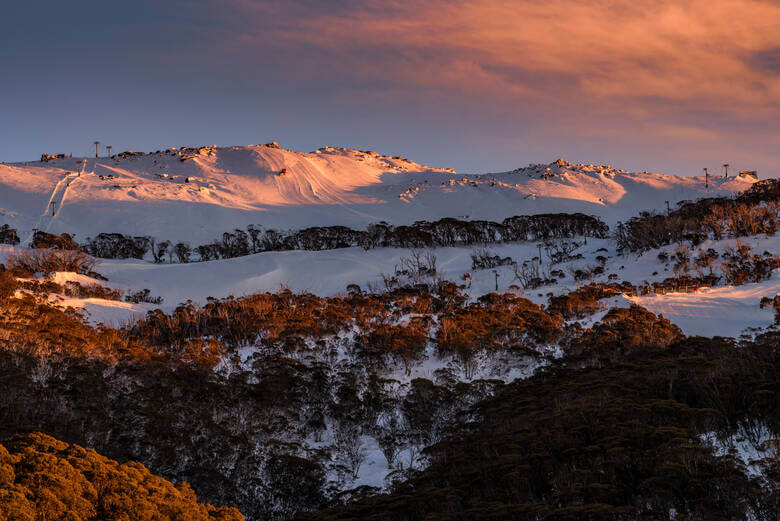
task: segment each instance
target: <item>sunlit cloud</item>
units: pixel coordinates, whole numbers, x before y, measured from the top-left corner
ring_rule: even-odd
[[[371,79],[383,85],[412,85],[513,98],[554,99],[568,106],[592,102],[622,105],[627,103],[652,104],[652,100],[686,101],[721,111],[753,110],[780,100],[779,4],[775,2],[714,0],[680,2],[638,1],[582,2],[569,0],[535,1],[449,1],[403,2],[370,0],[361,2],[271,2],[239,0],[244,15],[257,18],[256,32],[252,27],[235,38],[234,45],[285,56],[292,50],[304,59],[298,74],[319,78],[346,75],[365,81]]]
[[[750,168],[780,168],[775,142],[780,130],[780,0],[546,0],[222,0],[172,0],[163,4],[141,0],[132,13],[99,32],[47,35],[68,26],[51,22],[29,41],[57,40],[38,53],[7,56],[22,77],[37,75],[41,86],[54,68],[74,89],[74,100],[100,82],[100,92],[128,92],[125,97],[149,107],[146,118],[157,118],[163,109],[172,136],[181,134],[176,121],[197,117],[187,106],[210,107],[210,122],[220,121],[224,128],[263,130],[275,136],[286,130],[289,136],[316,143],[398,147],[394,152],[411,154],[439,147],[424,160],[450,162],[451,151],[479,144],[480,154],[465,152],[455,159],[479,169],[487,161],[510,167],[515,158],[544,161],[551,154],[578,154],[588,162],[600,157],[654,162],[657,168],[677,167],[685,153],[696,167],[718,150],[742,157]],[[84,64],[71,56],[93,56],[96,63],[116,65],[95,75],[95,63]],[[16,98],[25,98],[8,83],[0,88]],[[52,57],[62,45],[69,52]],[[196,134],[214,134],[210,127]],[[70,6],[58,13],[68,17]],[[47,68],[35,66],[45,59]]]

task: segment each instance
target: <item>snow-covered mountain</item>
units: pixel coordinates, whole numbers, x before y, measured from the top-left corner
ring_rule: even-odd
[[[610,224],[633,216],[642,210],[662,210],[678,201],[707,196],[731,194],[748,188],[756,180],[746,177],[712,178],[707,189],[704,178],[633,172],[597,165],[576,165],[562,160],[499,173],[461,175],[450,169],[428,167],[397,156],[390,157],[367,151],[328,147],[309,153],[294,152],[272,145],[170,149],[149,154],[125,153],[109,158],[63,158],[46,161],[0,165],[0,219],[18,230],[23,239],[34,228],[53,233],[69,232],[81,240],[104,231],[196,242],[212,240],[223,232],[253,224],[278,229],[297,229],[311,226],[342,225],[358,228],[383,220],[398,225],[444,217],[499,220],[514,215],[554,212],[583,212],[597,215]]]
[[[706,233],[690,244],[682,240],[630,251],[610,234],[575,231],[492,241],[433,242],[424,250],[399,242],[368,247],[354,241],[320,250],[301,247],[257,249],[194,259],[152,254],[129,258],[107,255],[77,272],[30,268],[35,258],[69,253],[25,248],[33,230],[75,234],[78,242],[105,231],[199,244],[250,224],[290,230],[312,226],[343,225],[358,228],[384,220],[395,226],[446,217],[500,221],[510,216],[557,212],[585,212],[613,225],[647,210],[662,211],[679,201],[743,192],[756,181],[748,176],[704,179],[572,164],[562,160],[499,173],[464,175],[370,152],[330,147],[302,154],[271,145],[174,149],[148,154],[126,153],[103,159],[48,158],[42,162],[0,166],[0,222],[18,230],[23,244],[0,244],[0,264],[9,265],[15,305],[4,308],[4,339],[26,329],[8,319],[28,320],[46,334],[59,333],[55,346],[84,343],[82,337],[63,335],[45,307],[75,309],[89,324],[124,329],[111,338],[133,338],[132,343],[91,346],[114,365],[82,382],[84,371],[52,370],[48,359],[34,367],[19,396],[39,396],[44,387],[49,394],[68,388],[47,413],[55,426],[88,410],[84,440],[105,439],[103,449],[119,442],[103,434],[118,431],[142,448],[136,458],[173,479],[196,478],[193,484],[206,499],[239,505],[250,519],[280,518],[298,508],[316,508],[317,502],[293,504],[303,483],[321,497],[363,486],[387,489],[391,482],[430,465],[422,450],[436,444],[475,404],[499,391],[504,383],[531,377],[536,370],[602,338],[615,338],[620,328],[627,328],[626,339],[654,333],[738,337],[776,329],[780,270],[777,197],[746,207],[739,221],[754,219],[753,231]],[[167,374],[139,365],[127,374],[114,359],[119,348],[133,353],[144,341],[189,363],[192,352],[203,360],[214,355],[213,378],[181,379],[193,392],[169,386]],[[159,395],[173,397],[164,412],[176,421],[158,421]],[[749,447],[754,459],[765,458],[766,434]],[[292,487],[279,489],[279,467],[289,474]],[[182,435],[160,437],[158,423]],[[435,291],[453,287],[455,297],[437,297]],[[157,447],[160,438],[179,445]],[[26,305],[42,316],[31,320]],[[212,341],[226,349],[211,352]],[[473,325],[486,323],[490,334]],[[718,213],[727,222],[735,214]],[[208,381],[202,390],[192,382]]]

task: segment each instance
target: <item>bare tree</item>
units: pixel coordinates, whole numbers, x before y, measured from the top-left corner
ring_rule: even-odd
[[[335,430],[334,436],[336,449],[342,459],[344,465],[354,480],[359,476],[359,469],[366,457],[365,451],[363,449],[362,442],[358,426],[351,424],[339,424]]]
[[[399,267],[396,271],[406,273],[414,282],[419,282],[430,276],[437,276],[437,257],[429,250],[412,249],[408,257],[402,257],[399,261]]]
[[[524,290],[534,289],[542,285],[545,279],[550,278],[541,271],[539,264],[536,262],[529,262],[527,261],[520,265],[515,262],[512,266],[514,276],[513,280],[517,280]]]
[[[569,260],[572,258],[572,253],[581,246],[576,242],[571,240],[557,239],[551,239],[544,242],[544,249],[551,263],[555,264]]]
[[[677,277],[679,277],[687,273],[690,269],[690,264],[691,250],[688,244],[683,244],[678,245],[673,252],[673,257],[676,261],[673,267],[674,272]]]
[[[47,274],[60,271],[65,272],[74,272],[88,275],[97,264],[97,260],[80,250],[38,249],[22,250],[12,252],[8,257],[7,262],[8,267],[12,269],[16,268],[34,273],[42,273]]]

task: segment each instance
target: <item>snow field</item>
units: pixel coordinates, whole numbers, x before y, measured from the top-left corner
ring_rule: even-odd
[[[357,284],[365,291],[370,284],[381,289],[381,274],[392,274],[403,258],[411,254],[410,250],[399,248],[382,248],[365,251],[360,248],[346,248],[337,250],[268,252],[238,258],[186,264],[157,264],[136,260],[102,260],[96,270],[109,279],[108,283],[93,281],[129,292],[149,288],[154,296],[161,296],[164,300],[161,306],[110,301],[66,299],[67,305],[85,308],[91,321],[117,325],[138,318],[155,306],[169,312],[186,300],[203,303],[210,297],[244,296],[257,292],[276,291],[284,287],[296,292],[308,292],[321,296],[344,294],[347,284]],[[736,337],[747,328],[766,328],[774,322],[773,309],[759,309],[760,298],[780,294],[780,275],[775,274],[769,281],[735,287],[703,288],[694,293],[668,293],[663,295],[627,296],[604,302],[604,307],[638,304],[657,314],[662,314],[691,335]],[[514,291],[538,304],[546,304],[550,293],[557,295],[567,292],[588,281],[576,282],[571,274],[574,269],[597,267],[596,255],[606,257],[603,275],[592,277],[595,282],[607,282],[610,274],[617,275],[617,280],[637,284],[657,282],[673,275],[671,264],[659,261],[658,254],[661,250],[671,253],[673,246],[638,254],[617,255],[610,240],[591,239],[574,253],[583,253],[583,259],[551,265],[543,251],[541,271],[560,270],[565,275],[554,285],[523,291],[510,266],[496,267],[498,292]],[[473,298],[496,290],[495,270],[472,270],[470,256],[476,249],[471,247],[434,248],[439,273],[443,278],[465,285],[464,274],[470,274],[471,284],[464,290]],[[511,258],[517,262],[539,262],[537,242],[496,244],[488,247],[492,254]],[[780,251],[780,237],[750,237],[742,241],[758,253]],[[735,239],[715,242],[706,240],[697,251],[713,248],[721,254],[727,247],[736,245]],[[56,275],[55,282],[63,283],[65,275]],[[4,247],[5,254],[13,248]]]
[[[561,161],[544,165],[532,165],[509,172],[459,175],[447,169],[429,167],[410,161],[357,150],[327,147],[308,154],[260,145],[236,147],[208,147],[204,149],[84,160],[74,158],[0,165],[0,213],[24,238],[35,227],[55,233],[67,232],[82,240],[102,232],[153,236],[159,240],[188,241],[194,245],[210,242],[225,232],[251,224],[285,230],[316,226],[341,225],[359,229],[382,220],[397,225],[446,217],[501,220],[509,216],[559,212],[597,214],[610,225],[646,210],[664,211],[666,202],[737,193],[749,187],[753,181],[745,178],[713,178],[708,189],[701,178],[618,170],[608,166],[576,165]],[[41,224],[42,212],[63,188],[62,180],[81,169],[85,172],[68,189],[66,201],[57,207],[56,216]]]

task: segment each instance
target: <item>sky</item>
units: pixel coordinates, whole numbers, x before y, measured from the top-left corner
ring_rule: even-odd
[[[326,145],[368,149],[462,172],[500,171],[557,159],[687,175],[700,175],[704,166],[717,173],[723,163],[778,178],[780,170],[780,0],[545,0],[278,0],[181,0],[117,2],[39,0],[34,2],[7,2],[0,17],[0,162],[35,160],[42,152],[88,155],[95,139],[121,150],[151,151],[172,146],[243,145],[277,141],[286,148],[307,152]]]

